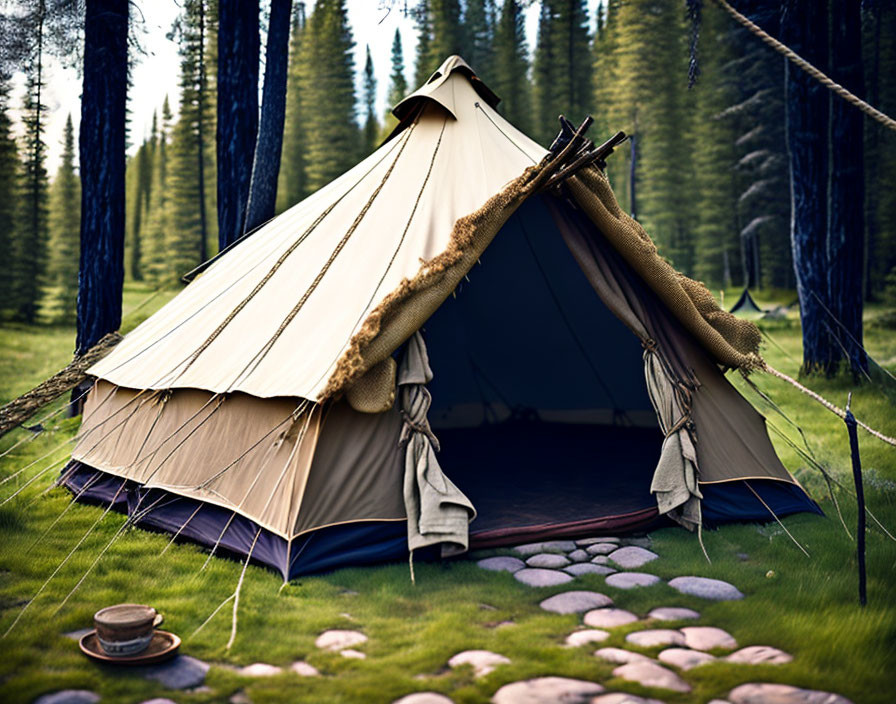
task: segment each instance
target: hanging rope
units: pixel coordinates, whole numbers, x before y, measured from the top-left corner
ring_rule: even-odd
[[[896,131],[896,120],[895,120],[858,97],[838,83],[833,80],[824,73],[781,42],[770,35],[734,8],[725,0],[714,1],[735,20],[766,44],[823,85],[876,121],[889,129]]]
[[[830,411],[845,421],[847,416],[845,411],[834,404],[825,399],[817,393],[807,388],[791,377],[781,372],[766,364],[763,370],[770,374],[792,385],[800,391],[819,403]],[[891,445],[896,447],[896,439],[885,435],[867,425],[856,418],[857,425],[863,428],[866,432]]]

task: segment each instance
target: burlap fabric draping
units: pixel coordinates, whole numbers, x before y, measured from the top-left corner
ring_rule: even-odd
[[[740,319],[721,309],[704,285],[681,274],[659,255],[655,245],[640,224],[620,209],[606,175],[594,167],[587,167],[566,181],[575,200],[613,246],[667,306],[671,312],[717,362],[723,365],[748,371],[762,368],[764,364],[759,352],[761,333],[753,322]]]
[[[420,333],[416,332],[408,342],[398,374],[400,408],[404,421],[401,439],[406,448],[404,487],[404,497],[408,520],[408,546],[410,551],[441,543],[443,557],[468,550],[468,526],[477,513],[467,497],[444,475],[436,457],[438,442],[428,423],[427,414],[431,404],[431,397],[425,385],[433,378],[424,342]]]

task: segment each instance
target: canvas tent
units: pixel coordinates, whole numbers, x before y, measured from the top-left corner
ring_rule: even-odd
[[[718,308],[705,288],[673,271],[637,223],[619,210],[605,176],[594,164],[577,170],[557,189],[543,189],[583,143],[578,136],[549,152],[514,128],[495,109],[498,99],[459,57],[451,57],[421,88],[394,107],[400,123],[386,144],[348,172],[272,221],[218,259],[177,297],[132,332],[89,372],[98,380],[87,397],[81,435],[61,481],[81,500],[100,501],[132,514],[134,522],[258,560],[290,576],[339,566],[407,557],[409,549],[444,554],[535,539],[641,529],[669,518],[689,527],[817,509],[776,457],[761,417],[723,376],[722,368],[760,368],[758,329]]]

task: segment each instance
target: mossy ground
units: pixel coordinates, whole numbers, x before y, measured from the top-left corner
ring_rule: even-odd
[[[824,508],[827,518],[799,514],[783,522],[811,555],[805,558],[777,524],[727,526],[703,535],[712,564],[707,564],[693,535],[671,528],[653,533],[654,549],[662,556],[648,567],[661,577],[695,574],[729,580],[748,596],[740,602],[711,603],[679,595],[664,584],[625,593],[606,586],[601,576],[583,576],[574,587],[599,590],[613,597],[617,605],[643,615],[656,605],[682,605],[701,611],[700,623],[725,628],[743,645],[769,643],[795,655],[791,665],[754,667],[715,663],[686,673],[695,690],[687,695],[645,690],[612,678],[612,666],[593,658],[594,647],[564,648],[561,641],[580,624],[580,617],[549,614],[537,607],[540,599],[567,588],[529,589],[508,576],[479,570],[472,561],[416,565],[416,587],[410,583],[407,564],[351,569],[298,579],[284,587],[277,574],[250,565],[240,599],[237,636],[231,651],[224,650],[231,630],[232,604],[227,604],[196,637],[190,636],[234,589],[243,565],[215,557],[203,571],[208,551],[187,543],[168,546],[167,536],[129,529],[112,546],[61,610],[57,607],[125,521],[121,515],[106,514],[0,644],[0,698],[7,702],[28,702],[41,693],[67,688],[92,688],[107,702],[137,702],[160,695],[182,702],[222,702],[242,688],[254,702],[388,702],[414,690],[446,691],[457,702],[484,702],[505,682],[547,674],[591,679],[620,690],[654,695],[668,702],[706,702],[747,681],[777,681],[841,693],[858,704],[891,702],[896,650],[896,544],[874,528],[868,531],[868,607],[857,606],[855,545],[845,531],[817,473],[787,443],[771,433],[781,457]],[[322,678],[305,678],[289,673],[250,680],[220,666],[210,669],[206,692],[168,692],[131,673],[100,667],[86,661],[63,632],[85,627],[99,606],[124,600],[151,603],[166,615],[166,627],[184,636],[183,651],[213,663],[247,664],[258,661],[284,666],[302,658],[321,670]],[[67,491],[47,489],[56,473],[52,468],[0,509],[0,630],[4,632],[57,566],[103,514],[101,508],[71,504]],[[65,364],[74,345],[71,328],[0,327],[0,403],[9,400]],[[806,433],[815,456],[847,487],[852,484],[844,423],[801,394],[773,378],[755,375],[755,380]],[[0,490],[0,502],[51,463],[64,462],[79,420],[55,417],[42,434],[0,459],[0,477],[48,455]],[[892,532],[896,527],[896,450],[862,434],[861,443],[869,508]],[[880,385],[855,386],[849,378],[808,380],[808,384],[841,406],[852,389],[855,414],[889,435],[896,435],[894,405]],[[777,345],[769,343],[764,354],[775,367],[796,376],[800,355],[799,322],[793,317],[762,325]],[[368,634],[367,660],[352,660],[314,648],[314,638],[326,628],[356,628]],[[476,681],[469,669],[448,670],[445,662],[457,651],[482,647],[508,656],[513,662]],[[867,348],[886,369],[896,370],[896,335],[885,326],[868,325]],[[733,374],[731,379],[777,428],[799,443],[798,433]],[[848,491],[838,493],[845,523],[853,533],[857,511]],[[137,306],[148,290],[130,287],[124,310]],[[164,301],[162,295],[125,322],[129,327]],[[0,452],[29,435],[17,430],[0,441]],[[616,630],[606,645],[621,646],[631,626]],[[888,312],[871,308],[869,320]]]

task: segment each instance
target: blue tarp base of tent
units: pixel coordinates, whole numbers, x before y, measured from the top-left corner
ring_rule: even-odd
[[[228,509],[156,489],[146,490],[137,484],[73,461],[63,472],[61,483],[81,501],[100,504],[137,518],[136,525],[176,536],[179,541],[195,542],[215,550],[217,555],[242,560],[251,551],[252,561],[270,567],[286,579],[342,568],[408,560],[407,529],[405,521],[369,521],[326,527],[296,537],[291,542],[260,527],[254,522]],[[780,518],[797,512],[823,513],[797,486],[773,480],[752,480],[748,483],[769,507],[764,506],[742,482],[702,485],[704,522],[707,528],[738,521],[773,521],[770,510]],[[603,517],[600,530],[587,529],[588,522],[556,523],[533,526],[531,535],[519,533],[512,542],[519,543],[551,536],[580,537],[596,532],[608,534],[624,532],[626,523],[638,530],[672,523],[649,517],[633,525],[629,515]],[[435,547],[415,552],[414,560],[423,562],[439,560],[439,548]],[[471,544],[477,546],[476,522],[471,527]]]

